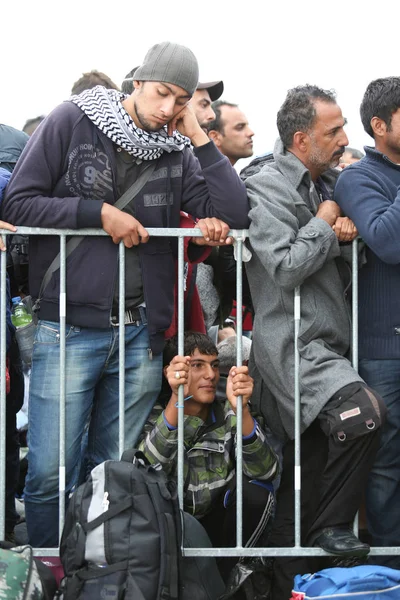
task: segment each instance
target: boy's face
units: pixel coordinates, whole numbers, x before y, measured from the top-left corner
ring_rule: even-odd
[[[133,108],[131,105],[132,116],[137,126],[146,131],[152,132],[160,130],[163,126],[170,122],[188,103],[191,97],[183,88],[173,84],[149,81],[147,82],[140,82],[134,81],[135,92],[128,99],[128,113],[129,107],[133,102]]]
[[[188,395],[192,395],[194,401],[203,404],[210,404],[214,401],[217,385],[220,377],[219,368],[219,362],[218,355],[209,355],[201,354],[197,348],[191,357]]]

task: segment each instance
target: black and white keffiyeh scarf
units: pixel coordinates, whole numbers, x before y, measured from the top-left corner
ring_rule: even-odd
[[[157,159],[165,152],[182,151],[186,146],[190,146],[190,140],[175,130],[171,136],[168,135],[166,126],[155,132],[147,132],[137,127],[131,117],[121,103],[127,96],[119,91],[107,89],[101,86],[97,86],[70,98],[70,101],[77,105],[96,126],[100,130],[117,145],[121,147],[130,154],[141,160],[152,160]]]

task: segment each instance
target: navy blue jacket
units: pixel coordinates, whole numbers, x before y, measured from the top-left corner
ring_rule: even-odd
[[[101,227],[101,209],[103,201],[114,204],[118,198],[116,187],[117,171],[113,143],[86,116],[78,107],[70,102],[65,102],[54,110],[41,125],[23,152],[11,179],[3,205],[3,217],[17,225],[66,228]],[[246,228],[248,224],[248,203],[245,187],[228,161],[211,142],[192,151],[188,148],[181,152],[163,153],[151,178],[135,199],[135,217],[146,227],[179,227],[180,209],[196,217],[217,217],[228,223],[231,228]],[[118,248],[109,237],[90,237],[81,243],[67,260],[67,322],[79,326],[104,328],[109,326],[113,296],[118,274]],[[175,242],[170,239],[153,237],[148,243],[139,245],[139,249],[151,347],[154,353],[162,352],[164,332],[170,325],[173,311],[173,288],[175,277],[173,253]],[[30,290],[33,297],[37,297],[44,274],[59,250],[59,238],[43,236],[30,238]],[[58,321],[59,272],[56,272],[48,285],[41,303],[40,318]]]
[[[29,136],[27,134],[8,125],[0,124],[0,167],[4,168],[11,172],[12,172],[19,157],[26,144],[29,140]]]
[[[400,167],[374,148],[365,147],[366,156],[361,160],[344,169],[339,178],[335,188],[334,197],[346,215],[352,219],[367,247],[367,263],[359,270],[359,358],[380,359],[400,358]]]

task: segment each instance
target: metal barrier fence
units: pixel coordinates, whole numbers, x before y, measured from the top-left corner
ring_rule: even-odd
[[[237,480],[237,506],[236,548],[183,548],[186,556],[329,556],[320,548],[301,546],[301,469],[299,356],[297,342],[301,317],[301,295],[299,286],[294,293],[295,377],[295,474],[294,482],[295,508],[295,545],[290,547],[260,548],[244,548],[242,541],[242,436],[237,436],[236,476]],[[70,236],[107,236],[102,229],[85,229],[77,230],[18,227],[18,235],[60,236],[60,300],[59,305],[60,327],[60,357],[59,486],[59,527],[61,536],[65,512],[65,425],[66,421],[65,406],[66,391],[65,370],[66,348],[66,238]],[[6,383],[5,379],[6,357],[6,253],[1,251],[0,264],[0,415],[0,539],[4,539],[5,522],[6,406]],[[178,354],[184,355],[184,237],[201,237],[200,229],[148,228],[149,236],[178,237]],[[125,338],[124,312],[125,284],[125,245],[120,241],[119,248],[119,321],[120,325],[119,364],[119,449],[121,455],[124,448],[125,344],[120,342]],[[358,243],[356,239],[353,243],[352,272],[352,363],[356,370],[358,363]],[[184,471],[184,427],[183,386],[180,386],[178,401],[178,490],[180,506],[183,507]],[[248,230],[233,230],[228,234],[235,239],[237,263],[236,283],[237,307],[242,306],[242,264],[243,246]],[[242,313],[237,309],[237,366],[242,365]],[[400,555],[400,547],[371,548],[370,555]],[[239,397],[237,407],[237,430],[242,430],[242,405]],[[35,554],[41,556],[54,556],[55,548],[34,549]],[[0,236],[12,235],[7,230],[0,230]]]

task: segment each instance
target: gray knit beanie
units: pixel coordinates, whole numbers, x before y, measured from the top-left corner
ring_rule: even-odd
[[[134,74],[134,80],[141,81],[156,81],[170,83],[179,86],[192,95],[197,88],[199,76],[199,70],[197,60],[192,51],[188,48],[184,46],[169,42],[163,42],[153,46],[146,54],[143,64],[138,68]]]

